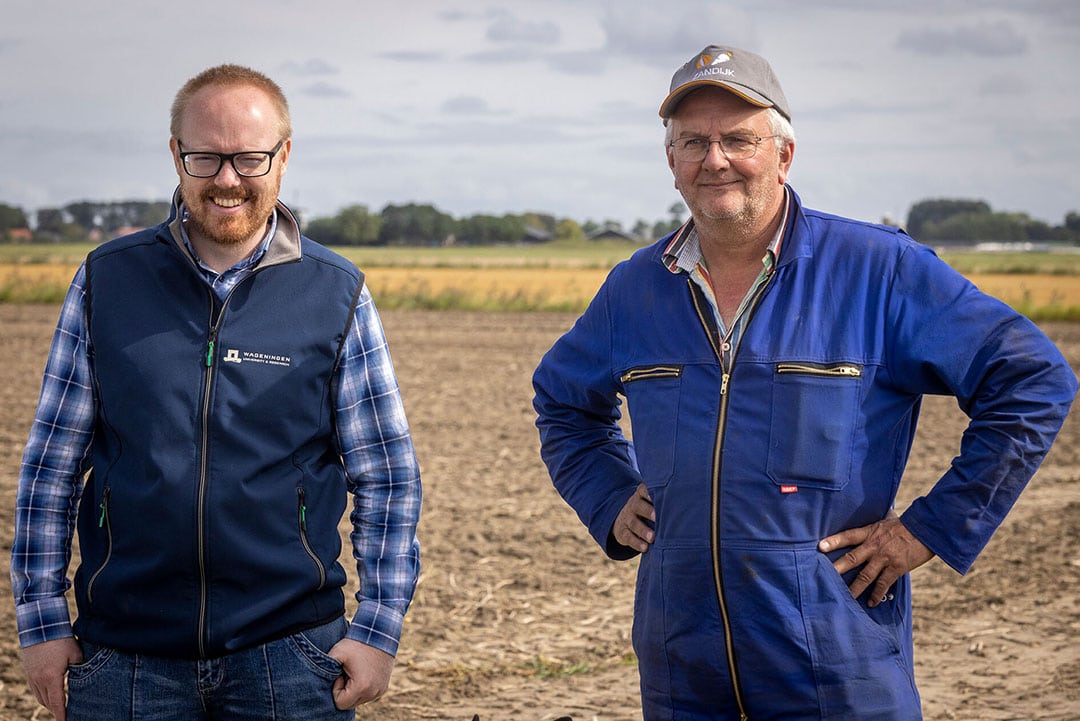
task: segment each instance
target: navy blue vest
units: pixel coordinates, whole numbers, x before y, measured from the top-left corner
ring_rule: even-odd
[[[364,277],[352,263],[307,239],[279,231],[255,273],[237,285],[223,304],[210,290],[165,224],[100,246],[89,255],[86,266],[87,317],[97,410],[92,471],[87,480],[79,512],[80,567],[76,575],[77,635],[94,643],[133,652],[189,658],[214,657],[318,625],[342,614],[345,573],[338,560],[341,545],[338,527],[347,498],[344,472],[334,433],[334,375],[344,337],[351,325]]]

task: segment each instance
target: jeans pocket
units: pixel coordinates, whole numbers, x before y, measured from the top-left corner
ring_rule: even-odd
[[[344,637],[347,625],[343,618],[287,637],[287,642],[297,656],[307,664],[313,672],[329,680],[335,679],[342,675],[342,663],[328,655],[329,650]]]
[[[113,650],[108,648],[94,645],[87,642],[80,642],[84,659],[81,663],[70,665],[68,669],[68,684],[84,684],[89,682],[94,674],[106,664],[114,654]]]

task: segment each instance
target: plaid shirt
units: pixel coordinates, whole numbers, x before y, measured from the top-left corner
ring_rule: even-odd
[[[353,505],[351,542],[362,584],[356,595],[359,605],[346,636],[392,654],[396,653],[404,615],[412,599],[419,571],[419,546],[416,535],[421,499],[419,469],[383,330],[373,300],[365,286],[355,311],[355,320],[342,352],[336,401],[336,429]],[[83,477],[89,468],[96,412],[88,357],[85,318],[84,267],[80,267],[64,301],[44,375],[40,399],[20,468],[11,571],[20,643],[22,647],[73,635],[65,593],[72,586],[67,574]],[[220,298],[255,269],[275,232],[276,217],[261,248],[249,259],[220,274],[201,266],[207,281]]]

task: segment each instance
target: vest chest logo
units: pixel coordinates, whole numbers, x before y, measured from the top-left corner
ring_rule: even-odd
[[[224,362],[240,364],[245,363],[253,363],[288,367],[292,365],[290,356],[286,355],[249,351],[230,348],[226,350],[223,359]]]

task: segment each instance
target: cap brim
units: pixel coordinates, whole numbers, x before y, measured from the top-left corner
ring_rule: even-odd
[[[683,85],[668,95],[660,107],[659,112],[660,117],[665,118],[671,117],[677,104],[688,94],[698,89],[706,86],[723,88],[744,100],[756,106],[765,108],[774,107],[773,103],[759,94],[744,87],[725,82],[706,79],[700,79]]]

